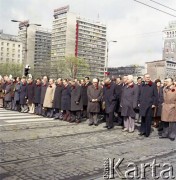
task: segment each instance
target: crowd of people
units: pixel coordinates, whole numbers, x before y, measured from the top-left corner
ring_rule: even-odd
[[[149,74],[145,74],[144,77],[137,77],[137,83],[135,83],[132,75],[122,76],[124,77],[111,78],[107,77],[102,81],[95,77],[91,82],[88,76],[80,80],[72,79],[71,80],[59,78],[55,81],[54,79],[48,79],[46,75],[42,79],[38,78],[34,80],[31,78],[21,77],[12,78],[5,76],[0,78],[0,107],[9,110],[18,111],[22,113],[29,113],[51,118],[58,119],[72,123],[74,122],[79,123],[84,119],[88,119],[88,125],[91,126],[93,125],[98,126],[99,122],[99,116],[103,116],[107,124],[103,127],[111,130],[114,126],[114,121],[117,120],[117,125],[122,126],[122,131],[125,132],[133,133],[135,129],[135,119],[140,122],[140,126],[139,135],[147,137],[151,134],[151,127],[159,128],[159,138],[168,138],[173,141],[176,136],[176,84],[172,78],[167,78],[162,82],[158,79],[152,82]]]

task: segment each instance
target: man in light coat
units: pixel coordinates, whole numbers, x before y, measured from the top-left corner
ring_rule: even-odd
[[[169,78],[166,80],[167,84],[166,88],[164,88],[163,92],[164,98],[164,102],[162,106],[162,110],[161,119],[163,122],[163,130],[162,134],[160,138],[168,138],[172,141],[174,141],[176,137],[176,88],[173,83],[173,79],[171,78]]]
[[[53,116],[53,112],[54,112],[53,108],[54,96],[56,86],[53,79],[50,79],[49,82],[49,84],[46,90],[46,92],[44,100],[43,106],[46,110],[47,114],[47,117],[52,118]]]

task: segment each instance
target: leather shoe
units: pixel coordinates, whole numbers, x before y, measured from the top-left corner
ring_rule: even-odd
[[[103,126],[103,128],[108,128],[108,126]]]
[[[107,129],[109,130],[113,128],[113,125],[112,127],[108,126]]]
[[[166,139],[168,137],[159,136],[159,139]]]
[[[170,138],[171,141],[174,141],[176,139],[174,138]]]
[[[142,132],[137,135],[142,136],[146,134],[144,133],[142,133]]]

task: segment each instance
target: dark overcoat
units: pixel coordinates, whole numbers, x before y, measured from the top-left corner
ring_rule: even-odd
[[[85,86],[81,86],[81,93],[83,104],[83,106],[87,106],[88,104],[88,99],[87,92],[88,86],[84,85]]]
[[[71,110],[71,88],[68,84],[66,87],[63,87],[61,101],[61,110]]]
[[[34,88],[35,84],[33,83],[29,83],[27,86],[27,95],[28,103],[30,104],[34,102]]]
[[[101,109],[101,103],[103,95],[103,90],[101,86],[98,86],[98,88],[96,88],[92,85],[88,87],[87,91],[88,99],[88,103],[87,112],[99,113]],[[97,102],[92,102],[92,99],[96,99],[99,101]]]
[[[163,101],[164,103],[163,91],[163,87],[160,87],[158,90],[158,104],[156,110],[156,117],[161,117],[162,107]]]
[[[44,84],[46,85],[42,84],[41,87],[41,99],[40,104],[43,105],[46,92],[48,85],[49,84]]]
[[[123,92],[122,93],[120,105],[121,105],[121,116],[128,117],[126,116],[130,117],[133,117],[134,119],[135,115],[135,108],[136,108],[138,104],[138,100],[139,88],[137,85],[133,84],[129,86],[126,86],[123,88]]]
[[[20,94],[20,104],[22,105],[26,105],[27,98],[26,100],[27,94],[27,84],[26,83],[21,85]]]
[[[58,109],[60,110],[61,108],[61,99],[63,87],[63,85],[61,85],[57,84],[56,87],[54,97],[53,108]]]
[[[117,113],[121,110],[120,105],[121,98],[122,92],[122,86],[124,85],[120,84],[117,84],[116,87],[116,93],[117,101],[116,108],[115,112]]]
[[[16,83],[14,89],[14,101],[16,102],[20,100],[20,95],[21,83]]]
[[[5,95],[4,100],[9,102],[10,101],[12,100],[12,95],[11,97],[12,91],[12,84],[10,83],[8,83],[5,88]]]
[[[81,86],[80,86],[76,84],[76,85],[71,87],[71,111],[78,111],[83,109],[83,105],[81,93]],[[78,104],[75,103],[78,102]]]
[[[104,86],[103,89],[103,98],[105,102],[105,112],[107,113],[111,113],[115,111],[117,100],[116,87],[115,83],[111,82],[109,86]]]
[[[151,82],[147,83],[149,84],[142,83],[142,84],[139,89],[139,103],[138,101],[139,107],[139,113],[140,115],[145,117],[146,116],[153,116],[151,106],[152,108],[152,104],[153,105],[157,106],[158,100],[158,93],[157,88],[155,83]]]
[[[34,103],[39,104],[40,104],[41,100],[41,84],[35,84],[34,89]]]

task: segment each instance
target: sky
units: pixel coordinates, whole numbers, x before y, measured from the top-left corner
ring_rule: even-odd
[[[114,67],[125,66],[133,64],[140,65],[145,65],[145,62],[162,59],[163,37],[162,30],[167,26],[170,21],[176,21],[176,18],[140,4],[133,0],[0,0],[0,29],[3,29],[3,32],[16,35],[18,34],[18,24],[11,22],[11,19],[22,20],[28,20],[32,23],[42,24],[42,27],[51,29],[53,17],[53,10],[66,5],[70,5],[70,11],[74,12],[87,19],[99,21],[107,25],[107,41],[117,41],[117,43],[109,43],[109,58],[108,67]],[[156,4],[150,0],[137,0],[139,1],[160,9],[176,16],[176,11],[166,8]],[[157,0],[155,1],[176,9],[176,0]]]

